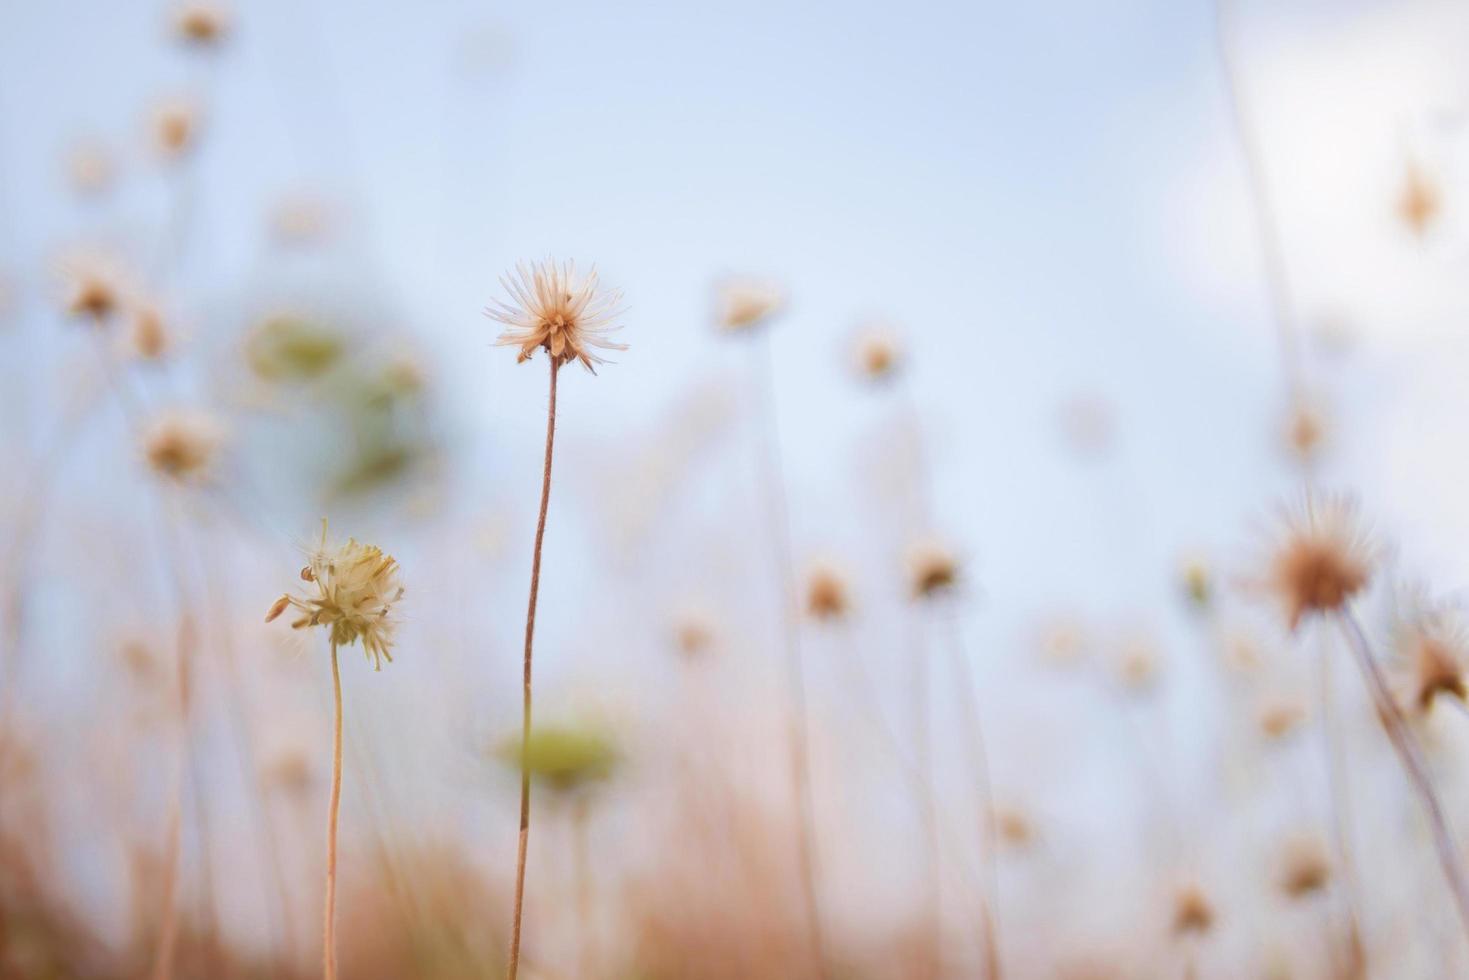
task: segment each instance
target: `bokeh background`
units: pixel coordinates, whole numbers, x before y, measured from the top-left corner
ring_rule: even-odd
[[[1447,976],[1469,964],[1415,810],[1330,630],[1289,636],[1248,585],[1277,507],[1310,483],[1354,496],[1385,550],[1367,618],[1387,637],[1395,595],[1416,586],[1452,601],[1469,577],[1469,511],[1464,508],[1466,241],[1459,199],[1469,113],[1469,12],[1448,1],[1001,3],[238,3],[216,44],[188,44],[166,3],[9,2],[0,7],[0,512],[5,514],[4,776],[0,824],[9,866],[0,954],[5,976],[138,976],[152,961],[170,781],[181,755],[168,692],[181,617],[199,630],[180,900],[188,925],[179,975],[307,975],[313,968],[331,696],[322,639],[259,620],[295,576],[320,521],[397,555],[407,591],[395,663],[377,675],[349,656],[342,955],[349,976],[490,976],[500,963],[514,850],[516,788],[502,749],[519,727],[519,647],[545,415],[544,362],[517,365],[482,312],[515,262],[552,255],[591,264],[626,296],[625,351],[595,376],[564,372],[537,655],[538,713],[616,744],[616,766],[595,788],[546,789],[532,862],[528,952],[541,976],[799,976],[781,624],[801,612],[777,558],[761,460],[778,448],[796,577],[820,560],[842,571],[853,601],[845,624],[802,623],[825,912],[851,976],[982,976],[974,909],[993,901],[1010,976],[1059,976],[1079,962],[1105,976],[1338,976],[1341,924],[1355,908],[1375,976]],[[126,331],[68,322],[67,284],[100,254],[161,311],[171,343],[163,359],[138,358]],[[223,436],[207,480],[179,488],[151,473],[139,440],[149,418],[169,408],[209,413]],[[1345,801],[1357,865],[1303,908],[1273,887],[1284,842],[1329,837]],[[926,730],[941,820],[940,963],[925,958],[924,829],[912,806]],[[755,337],[715,329],[716,289],[731,274],[780,282],[789,301]],[[937,538],[958,558],[962,585],[936,612],[910,601],[903,555],[916,540]],[[977,695],[995,804],[1010,818],[998,852],[978,845],[965,690]],[[1463,715],[1449,711],[1424,729],[1446,795],[1464,800]],[[853,341],[872,322],[887,324],[901,364],[885,385],[860,377]],[[1185,881],[1207,890],[1216,920],[1203,938],[1174,934],[1176,891]],[[171,155],[156,144],[158,111],[191,107],[188,146]],[[1320,711],[1321,659],[1338,659],[1336,741]],[[1260,727],[1271,708],[1300,711],[1289,739]],[[1352,778],[1333,788],[1326,761],[1333,744]]]

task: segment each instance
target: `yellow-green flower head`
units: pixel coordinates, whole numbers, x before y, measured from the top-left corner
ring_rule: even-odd
[[[303,581],[315,585],[315,594],[303,596],[287,594],[280,597],[269,611],[265,621],[272,621],[289,606],[300,611],[303,615],[291,624],[294,629],[328,626],[332,643],[339,646],[347,646],[359,641],[376,670],[380,670],[383,658],[392,661],[390,650],[396,623],[392,607],[405,593],[398,579],[398,566],[394,558],[375,546],[361,544],[354,539],[339,547],[331,548],[326,544],[326,524],[323,520],[322,539],[300,574]]]
[[[566,791],[608,779],[619,760],[617,748],[609,737],[595,728],[579,726],[536,726],[524,745],[524,763],[528,772],[555,790]],[[519,739],[502,744],[499,754],[507,764],[518,765],[522,758],[522,746]]]

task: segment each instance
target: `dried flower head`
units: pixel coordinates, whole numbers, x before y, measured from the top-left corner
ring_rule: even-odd
[[[808,613],[815,619],[826,621],[838,619],[846,615],[850,608],[850,596],[847,581],[833,566],[820,564],[813,567],[808,574],[805,586],[805,605]]]
[[[114,171],[113,162],[105,147],[99,143],[90,140],[78,144],[71,149],[66,160],[66,174],[72,189],[80,195],[89,196],[99,195],[108,189],[112,182]]]
[[[1420,712],[1427,713],[1440,696],[1455,698],[1462,703],[1469,701],[1469,685],[1466,681],[1466,632],[1459,618],[1449,609],[1427,609],[1415,612],[1398,624],[1395,630],[1395,645],[1402,664],[1402,685],[1408,700]]]
[[[223,431],[218,422],[210,416],[195,412],[171,411],[161,415],[148,425],[143,436],[144,451],[150,467],[159,475],[178,482],[195,481],[206,475],[222,441]]]
[[[520,347],[517,362],[524,362],[542,347],[561,365],[578,359],[588,371],[595,373],[595,365],[606,362],[591,349],[621,351],[628,345],[613,342],[606,337],[620,328],[613,322],[623,312],[619,307],[622,297],[618,290],[600,290],[597,272],[593,267],[584,278],[577,278],[573,264],[569,262],[558,265],[550,259],[528,267],[518,263],[514,276],[501,276],[500,282],[513,298],[515,305],[496,302],[485,311],[490,318],[509,327],[496,341],[496,345]]]
[[[898,343],[891,329],[882,324],[873,324],[860,329],[854,346],[855,364],[860,378],[872,382],[879,382],[887,380],[894,376],[900,366],[901,354]]]
[[[1326,848],[1316,836],[1299,836],[1288,841],[1281,855],[1280,884],[1286,895],[1293,899],[1300,899],[1324,890],[1328,884],[1331,876],[1331,864]]]
[[[1202,935],[1211,930],[1215,920],[1215,911],[1207,896],[1200,887],[1194,884],[1188,884],[1178,889],[1174,895],[1173,918],[1173,931],[1179,935]]]
[[[1034,841],[1036,834],[1035,827],[1029,815],[1024,810],[1012,805],[1000,805],[996,807],[994,815],[996,830],[1000,839],[1007,845],[1017,849],[1026,847]]]
[[[680,615],[674,623],[673,636],[676,648],[680,654],[690,659],[698,658],[709,652],[713,646],[715,633],[710,618],[700,612],[689,611]]]
[[[743,332],[765,324],[785,307],[786,297],[784,288],[774,281],[744,277],[728,279],[718,284],[716,292],[715,322],[718,327],[727,332]]]
[[[1354,509],[1339,498],[1312,502],[1308,500],[1302,510],[1284,515],[1284,529],[1270,559],[1268,576],[1265,583],[1281,604],[1289,627],[1295,629],[1306,614],[1328,614],[1339,611],[1368,584],[1371,571],[1371,550],[1366,537],[1359,527]]]
[[[76,254],[62,261],[60,270],[63,282],[65,311],[72,317],[85,320],[97,326],[104,326],[124,302],[123,278],[115,260],[100,253],[89,252]]]
[[[173,23],[175,32],[178,38],[188,44],[203,47],[211,47],[221,42],[227,33],[229,25],[228,13],[222,5],[201,0],[194,0],[180,7],[175,14]]]
[[[143,303],[134,306],[131,311],[131,326],[129,339],[134,353],[143,360],[154,361],[161,359],[170,348],[172,339],[159,307],[151,304]]]
[[[160,104],[154,110],[151,119],[151,126],[154,146],[166,158],[177,158],[191,148],[197,137],[200,113],[195,103],[181,99],[174,99]]]
[[[329,627],[331,642],[339,646],[348,646],[360,640],[365,654],[380,671],[383,658],[392,663],[391,650],[396,622],[393,607],[405,593],[399,581],[397,562],[375,546],[359,544],[354,538],[339,547],[328,547],[326,521],[323,520],[320,544],[310,553],[308,564],[300,572],[302,580],[315,586],[314,594],[305,596],[283,594],[269,610],[265,621],[271,622],[290,606],[303,614],[290,625],[296,629],[320,626]]]
[[[1398,215],[1414,235],[1423,236],[1440,215],[1443,205],[1441,188],[1437,179],[1416,163],[1411,163],[1407,169],[1398,200]]]
[[[939,541],[930,539],[918,542],[909,549],[907,559],[911,592],[915,598],[932,598],[951,592],[959,583],[959,568],[958,559],[948,547]]]
[[[1299,400],[1292,405],[1288,413],[1284,428],[1284,444],[1287,451],[1292,457],[1301,462],[1309,462],[1320,456],[1330,432],[1330,424],[1326,410],[1319,402],[1311,400]]]
[[[1307,717],[1306,710],[1298,699],[1280,696],[1274,696],[1265,701],[1258,713],[1258,723],[1262,734],[1268,739],[1279,740],[1297,730]]]

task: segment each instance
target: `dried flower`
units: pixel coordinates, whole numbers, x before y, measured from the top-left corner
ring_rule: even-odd
[[[1398,212],[1401,219],[1415,235],[1423,236],[1442,211],[1442,194],[1439,181],[1415,163],[1409,164],[1398,200]]]
[[[816,565],[808,574],[805,590],[805,603],[807,611],[813,618],[826,621],[841,618],[850,610],[850,598],[848,585],[844,577],[834,568],[828,565]]]
[[[584,726],[540,726],[533,729],[524,745],[524,759],[527,770],[555,790],[565,792],[606,780],[612,773],[620,756],[611,739],[598,729]],[[500,746],[498,754],[507,763],[519,769],[522,759],[522,743],[518,735]]]
[[[329,547],[326,540],[327,528],[323,519],[321,541],[300,574],[303,581],[314,584],[316,594],[306,596],[282,595],[269,610],[265,621],[273,621],[289,606],[304,614],[290,625],[297,629],[323,625],[329,627],[332,644],[347,646],[360,640],[366,656],[373,661],[375,671],[381,669],[383,658],[392,663],[391,649],[396,621],[392,609],[405,593],[399,582],[397,562],[375,546],[359,544],[354,538],[339,547]]]
[[[1328,614],[1340,610],[1368,584],[1372,554],[1367,539],[1358,526],[1354,510],[1342,500],[1331,499],[1313,503],[1308,500],[1302,511],[1285,515],[1285,527],[1270,559],[1269,572],[1266,583],[1283,608],[1288,625],[1294,630],[1306,614]]]
[[[717,285],[715,319],[718,327],[727,332],[741,332],[753,329],[766,323],[784,308],[786,301],[785,290],[774,281],[749,278],[731,278]]]
[[[1469,699],[1469,687],[1466,683],[1466,638],[1462,622],[1447,609],[1419,611],[1396,628],[1396,647],[1404,665],[1404,685],[1409,699],[1419,712],[1427,713],[1440,695],[1455,698],[1462,703]]]
[[[130,339],[133,350],[137,356],[145,360],[158,360],[167,352],[171,345],[171,338],[160,309],[152,304],[139,304],[132,308]]]
[[[1324,890],[1329,882],[1331,874],[1331,865],[1326,849],[1319,839],[1313,836],[1291,838],[1284,849],[1281,858],[1280,884],[1286,895],[1293,899],[1299,899]]]
[[[898,344],[890,328],[881,324],[874,324],[863,328],[858,334],[854,349],[856,367],[860,377],[867,381],[878,382],[890,379],[900,367],[901,356]]]
[[[1280,740],[1295,730],[1306,720],[1306,710],[1297,699],[1276,696],[1266,701],[1259,710],[1258,721],[1261,732],[1270,740]]]
[[[698,611],[686,611],[679,616],[674,625],[674,639],[676,647],[681,654],[690,659],[700,657],[712,648],[714,640],[714,630],[708,616]]]
[[[1287,417],[1284,432],[1284,441],[1286,449],[1293,457],[1302,462],[1309,462],[1320,455],[1330,431],[1329,419],[1325,410],[1317,401],[1300,400],[1292,405]]]
[[[64,260],[61,265],[65,294],[64,307],[69,316],[87,320],[97,326],[103,326],[123,303],[124,293],[121,274],[115,261],[99,253],[82,253]]]
[[[1196,885],[1188,884],[1179,889],[1174,896],[1173,928],[1175,933],[1181,935],[1193,934],[1202,935],[1211,929],[1215,920],[1215,913],[1212,905],[1201,888]]]
[[[169,479],[180,482],[194,481],[205,475],[222,440],[222,427],[211,417],[200,413],[173,411],[159,416],[145,429],[143,441],[146,458],[155,472]]]
[[[499,279],[517,305],[509,305],[497,301],[485,311],[490,318],[509,327],[496,341],[496,345],[520,347],[517,362],[525,362],[541,347],[561,364],[578,359],[589,372],[595,373],[595,364],[605,363],[604,359],[592,352],[592,348],[618,351],[627,349],[627,345],[613,342],[605,336],[621,328],[612,323],[623,311],[617,307],[622,297],[617,290],[600,290],[595,267],[583,278],[577,279],[573,263],[557,264],[549,259],[528,268],[518,263],[515,275]]]
[[[920,541],[910,548],[907,557],[912,595],[917,598],[930,598],[949,592],[957,586],[959,578],[958,560],[951,550],[936,540]]]
[[[199,124],[199,110],[193,102],[176,99],[161,104],[154,110],[151,121],[154,143],[159,152],[167,158],[178,158],[194,144]]]
[[[195,0],[180,7],[174,16],[174,29],[180,40],[192,45],[207,47],[218,44],[227,33],[229,22],[228,13],[222,5],[201,0]]]
[[[1018,807],[1002,805],[996,807],[995,814],[996,830],[1001,840],[1011,847],[1022,848],[1032,843],[1035,837],[1035,828],[1028,814]]]

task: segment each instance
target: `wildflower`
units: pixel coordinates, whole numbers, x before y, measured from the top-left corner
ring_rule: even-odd
[[[1423,236],[1442,212],[1442,193],[1438,181],[1417,164],[1409,164],[1398,200],[1398,215],[1414,235]]]
[[[132,347],[137,356],[145,360],[155,361],[161,358],[171,345],[171,338],[163,317],[159,309],[152,304],[140,304],[132,309],[130,339]]]
[[[1200,556],[1194,555],[1185,558],[1180,564],[1179,575],[1183,592],[1190,604],[1197,609],[1204,609],[1208,607],[1213,595],[1213,577],[1208,562]]]
[[[934,539],[917,543],[908,552],[908,562],[912,595],[917,598],[930,598],[949,592],[958,585],[959,569],[957,558],[946,546]]]
[[[180,40],[194,46],[207,47],[218,44],[228,31],[228,14],[225,8],[218,4],[196,0],[180,7],[174,16],[174,29]]]
[[[821,565],[812,569],[807,579],[805,593],[805,604],[809,615],[819,620],[832,620],[840,618],[849,611],[850,599],[847,582],[833,567]]]
[[[1173,929],[1175,933],[1181,935],[1191,934],[1200,935],[1206,933],[1212,928],[1215,918],[1215,913],[1212,905],[1201,888],[1191,884],[1178,889],[1174,897]]]
[[[674,640],[678,651],[686,657],[692,659],[705,654],[712,647],[714,640],[714,631],[707,617],[699,613],[690,611],[681,615],[674,625]]]
[[[544,348],[559,365],[578,359],[588,371],[595,373],[595,364],[606,363],[592,349],[621,351],[628,346],[610,341],[606,335],[620,328],[612,323],[620,314],[621,292],[614,290],[600,290],[595,267],[583,278],[577,279],[573,263],[568,262],[558,266],[550,259],[527,267],[517,264],[515,275],[500,280],[517,305],[496,302],[484,312],[491,318],[509,327],[496,341],[496,345],[520,347],[517,362],[525,362],[539,348]]]
[[[178,482],[185,482],[199,478],[206,473],[222,440],[221,427],[210,417],[199,413],[169,412],[158,417],[146,429],[143,440],[145,454],[149,464],[158,474]]]
[[[782,310],[786,302],[784,288],[772,281],[749,278],[728,279],[717,287],[715,321],[720,329],[731,333],[742,332],[753,329],[766,323]]]
[[[1398,627],[1397,648],[1405,664],[1405,686],[1410,700],[1420,713],[1427,713],[1440,695],[1458,699],[1462,703],[1469,699],[1469,687],[1466,683],[1466,641],[1462,624],[1447,611],[1432,611],[1417,615]]]
[[[177,158],[189,149],[195,141],[199,125],[199,111],[193,103],[182,100],[172,100],[159,105],[154,111],[151,122],[155,147],[165,158]]]
[[[1329,422],[1326,412],[1320,404],[1309,401],[1297,401],[1291,408],[1286,420],[1284,438],[1286,448],[1291,455],[1301,462],[1309,462],[1319,455],[1329,434]]]
[[[315,594],[306,596],[282,595],[269,610],[265,621],[271,622],[290,606],[303,614],[290,625],[297,629],[323,625],[329,627],[331,642],[336,646],[348,646],[360,640],[365,654],[373,662],[375,671],[381,669],[383,658],[392,663],[391,649],[396,622],[392,609],[405,593],[399,582],[397,562],[375,546],[360,544],[353,538],[341,547],[329,548],[326,541],[326,524],[324,520],[321,541],[300,573],[302,580],[315,586]]]
[[[872,325],[863,329],[858,335],[855,346],[855,363],[860,376],[866,381],[879,382],[891,378],[896,372],[900,364],[901,357],[898,345],[890,330],[882,325]]]
[[[1263,735],[1272,740],[1279,740],[1297,729],[1306,720],[1306,711],[1296,699],[1277,697],[1266,702],[1261,708],[1258,715],[1258,724]]]
[[[586,726],[541,726],[533,729],[523,748],[525,765],[531,775],[542,780],[551,788],[561,792],[567,792],[609,779],[618,759],[618,753],[612,741],[602,732]],[[502,759],[518,768],[522,759],[522,742],[519,736],[502,744],[499,753]]]
[[[1299,837],[1289,841],[1282,855],[1280,884],[1287,896],[1294,899],[1299,899],[1324,890],[1330,880],[1331,866],[1326,850],[1318,838],[1312,837]]]
[[[1340,500],[1327,500],[1313,505],[1309,500],[1302,512],[1287,515],[1283,534],[1271,557],[1267,585],[1282,606],[1288,625],[1294,630],[1306,614],[1327,614],[1344,609],[1347,603],[1369,583],[1371,552],[1364,534],[1359,530],[1354,509]]]
[[[87,254],[66,260],[62,265],[65,294],[65,310],[71,317],[87,319],[96,326],[103,326],[119,308],[123,300],[121,277],[113,260],[97,254]]]

